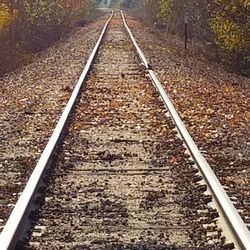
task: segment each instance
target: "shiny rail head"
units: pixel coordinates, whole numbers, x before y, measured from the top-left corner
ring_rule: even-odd
[[[8,250],[15,249],[16,244],[22,235],[25,228],[25,221],[27,220],[28,214],[31,211],[32,203],[34,197],[38,186],[41,181],[44,172],[50,163],[51,158],[57,148],[57,145],[70,115],[71,111],[72,111],[82,86],[86,78],[92,63],[100,45],[108,25],[113,17],[114,11],[112,10],[110,18],[106,22],[98,40],[90,55],[88,60],[82,73],[75,87],[63,112],[45,148],[26,185],[13,210],[0,236],[0,250]]]
[[[127,31],[135,47],[137,52],[148,72],[153,84],[159,93],[175,124],[180,134],[198,166],[203,176],[211,190],[219,206],[222,210],[225,218],[226,218],[232,232],[238,242],[237,243],[244,249],[250,250],[250,233],[247,227],[243,221],[235,207],[233,205],[218,179],[215,175],[205,158],[203,157],[195,143],[187,130],[180,117],[166,93],[156,74],[149,65],[150,65],[144,54],[138,45],[132,33],[127,24],[123,11],[121,11],[122,18]]]

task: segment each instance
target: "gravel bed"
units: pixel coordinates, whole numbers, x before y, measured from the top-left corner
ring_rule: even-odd
[[[185,52],[183,48],[183,41],[178,37],[171,35],[164,36],[152,28],[144,26],[135,20],[131,20],[128,25],[133,28],[133,32],[146,56],[149,58],[153,68],[158,74],[168,94],[174,103],[192,136],[220,180],[236,207],[240,212],[243,218],[250,228],[250,120],[250,79],[227,72],[219,65],[214,63],[208,62],[198,49],[193,46],[189,45],[189,49]]]
[[[29,243],[29,249],[186,249],[194,247],[198,249],[232,249],[232,244],[228,243],[217,225],[218,212],[210,206],[212,197],[206,193],[207,186],[200,183],[201,178],[193,162],[186,153],[182,142],[176,134],[173,124],[152,85],[147,77],[144,69],[140,67],[138,59],[120,18],[116,14],[105,37],[105,41],[101,48],[86,85],[86,89],[82,95],[78,104],[57,162],[40,214]]]
[[[83,28],[79,28],[69,36],[36,57],[34,62],[6,75],[0,79],[0,175],[0,232],[9,215],[32,170],[54,127],[63,109],[90,53],[98,38],[102,28],[108,16],[105,16],[94,23],[90,24]]]

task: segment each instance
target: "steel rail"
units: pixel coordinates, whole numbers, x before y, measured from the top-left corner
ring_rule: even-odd
[[[238,243],[242,249],[250,250],[250,233],[247,227],[236,209],[230,200],[230,199],[224,190],[221,184],[206,160],[202,155],[199,150],[189,133],[166,93],[156,74],[153,70],[149,68],[149,64],[145,56],[139,47],[133,35],[128,26],[124,16],[123,12],[121,11],[123,22],[130,37],[143,63],[147,69],[151,79],[153,82],[155,87],[158,91],[176,126],[185,143],[193,157],[202,174],[210,188],[230,227],[230,228]]]
[[[83,71],[78,80],[67,104],[52,134],[45,148],[26,185],[13,210],[0,236],[0,250],[9,250],[14,249],[17,243],[25,228],[25,222],[29,213],[31,210],[32,202],[44,172],[51,162],[51,159],[55,152],[57,147],[57,145],[75,104],[80,91],[88,73],[90,69],[92,63],[97,52],[104,35],[109,23],[113,16],[114,12],[112,10],[112,14],[105,24],[100,36],[92,52],[91,53]]]

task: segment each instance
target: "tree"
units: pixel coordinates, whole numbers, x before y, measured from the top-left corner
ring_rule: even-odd
[[[200,39],[202,41],[212,43],[218,50],[221,56],[222,61],[226,62],[240,69],[250,68],[250,0],[209,0],[205,1],[197,0],[141,0],[149,15],[153,20],[161,18],[167,22],[169,31],[183,35],[184,17],[188,16],[189,37]]]
[[[78,22],[80,20],[92,10],[94,6],[94,2],[91,0],[0,0],[0,44],[2,51],[0,55],[0,73],[7,70],[11,67],[16,67],[25,55],[42,50],[61,37],[64,33],[69,31],[71,26]]]
[[[214,3],[212,16],[210,22],[211,27],[213,31],[216,45],[226,54],[226,59],[230,58],[234,62],[234,66],[241,68],[249,67],[250,61],[250,17],[250,1],[246,0],[216,0]]]

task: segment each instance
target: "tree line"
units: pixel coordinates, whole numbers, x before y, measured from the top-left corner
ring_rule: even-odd
[[[17,67],[18,66],[29,60],[33,53],[40,51],[59,39],[64,34],[69,31],[72,26],[77,23],[82,23],[83,18],[94,8],[94,2],[91,0],[0,0],[0,44],[1,48],[0,59],[0,74]]]
[[[214,47],[217,51],[222,61],[241,71],[246,74],[250,73],[250,0],[209,0],[205,1],[197,0],[139,0],[146,10],[149,16],[155,21],[162,20],[168,24],[168,31],[183,35],[184,21],[188,21],[189,33],[193,38],[198,39],[205,42],[212,43]]]

